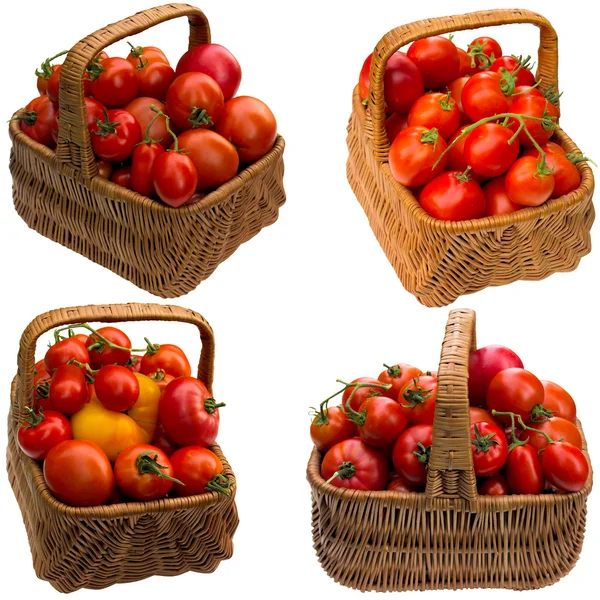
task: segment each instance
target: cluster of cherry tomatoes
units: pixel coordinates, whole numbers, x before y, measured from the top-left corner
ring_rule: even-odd
[[[225,48],[217,44],[204,44],[187,51],[173,70],[164,52],[153,46],[133,46],[126,58],[110,57],[103,51],[88,64],[84,79],[84,90],[88,129],[101,176],[150,198],[158,198],[173,207],[199,202],[207,193],[233,178],[240,169],[262,157],[273,147],[277,134],[276,118],[266,104],[256,98],[247,96],[234,97],[241,83],[241,68],[235,57]],[[57,145],[60,116],[59,89],[62,65],[51,62],[66,52],[45,60],[36,72],[39,95],[12,118],[20,121],[22,131],[36,141],[52,149]]]
[[[518,356],[506,347],[491,345],[471,353],[469,368],[469,394],[473,464],[480,495],[530,494],[576,492],[586,484],[590,466],[582,450],[582,436],[576,424],[576,408],[572,397],[561,387],[554,383],[540,380],[524,368]],[[344,387],[323,402],[315,413],[310,430],[313,442],[322,455],[321,476],[333,486],[360,490],[393,490],[401,492],[422,492],[426,484],[438,390],[438,377],[435,371],[423,371],[407,363],[387,367],[377,378],[363,377],[348,383],[338,380]],[[341,393],[341,405],[329,407],[329,402]]]
[[[389,58],[384,75],[384,94],[387,117],[385,125],[390,143],[389,165],[395,179],[411,189],[425,211],[437,219],[457,221],[511,213],[525,207],[541,205],[549,199],[563,196],[578,188],[582,180],[576,163],[587,160],[583,155],[568,155],[559,144],[549,141],[559,124],[558,94],[553,90],[540,90],[531,69],[530,58],[503,55],[499,43],[491,37],[479,37],[470,44],[467,51],[457,47],[450,38],[433,36],[415,41],[406,52],[396,52]],[[372,54],[365,61],[359,78],[359,91],[364,103],[368,103]]]
[[[190,496],[212,491],[228,495],[231,482],[224,474],[221,460],[208,448],[216,441],[222,404],[216,403],[203,382],[191,376],[190,364],[184,352],[176,345],[147,343],[142,355],[133,354],[130,339],[122,330],[108,325],[97,330],[84,323],[55,330],[53,343],[35,367],[33,401],[18,431],[17,440],[22,451],[32,459],[43,462],[45,483],[57,499],[72,506],[91,506],[131,501],[149,501],[171,496]],[[74,333],[81,328],[87,333]]]

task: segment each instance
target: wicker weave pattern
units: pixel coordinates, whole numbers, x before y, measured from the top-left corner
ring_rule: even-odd
[[[8,420],[7,468],[10,482],[20,507],[28,536],[36,574],[62,592],[70,592],[82,588],[100,589],[116,583],[140,580],[153,575],[175,575],[190,571],[207,573],[214,571],[223,560],[231,557],[233,550],[232,538],[238,524],[234,486],[231,500],[213,492],[187,498],[172,498],[143,503],[137,502],[107,506],[77,508],[68,506],[55,499],[47,489],[40,466],[21,452],[16,442],[16,433],[23,407],[31,403],[35,344],[40,335],[60,325],[85,321],[114,322],[138,320],[168,320],[194,324],[199,330],[202,346],[198,375],[212,390],[214,340],[211,326],[196,312],[173,306],[128,304],[118,305],[77,307],[52,311],[36,318],[23,333],[18,359],[18,371],[11,390],[11,408]],[[212,448],[222,461],[225,474],[234,479],[233,471],[216,443]]]
[[[537,74],[544,87],[557,84],[557,41],[555,31],[542,16],[523,10],[498,10],[416,22],[397,28],[384,36],[374,51],[368,109],[363,106],[356,87],[353,96],[353,107],[348,128],[349,155],[347,169],[349,183],[367,215],[372,229],[405,288],[426,306],[444,306],[456,300],[460,295],[477,291],[491,285],[501,285],[521,279],[540,280],[555,272],[575,270],[580,259],[591,250],[590,230],[595,216],[592,201],[594,182],[592,171],[585,162],[578,165],[582,178],[580,187],[566,196],[551,200],[539,207],[527,208],[511,214],[459,222],[439,221],[428,215],[407,188],[395,181],[387,163],[389,145],[384,126],[383,74],[387,60],[396,50],[415,39],[447,32],[506,23],[531,23],[540,27],[540,43]],[[559,143],[569,152],[580,151],[560,128],[556,134]]]
[[[442,350],[430,472],[425,494],[390,492],[358,492],[326,485],[320,474],[321,454],[314,448],[306,471],[313,499],[312,520],[314,547],[324,570],[339,583],[359,590],[394,591],[437,589],[483,588],[536,589],[555,582],[571,570],[580,554],[585,530],[586,500],[592,488],[592,472],[581,492],[569,494],[494,497],[477,495],[471,457],[467,391],[468,355],[475,344],[473,311],[459,310],[451,311]],[[589,460],[584,438],[584,453]]]
[[[61,112],[58,149],[56,153],[35,142],[21,132],[18,122],[10,122],[9,131],[13,143],[10,166],[13,182],[13,198],[17,212],[32,229],[102,265],[151,293],[167,298],[188,293],[204,280],[243,243],[277,220],[279,207],[286,201],[283,183],[283,138],[279,137],[269,153],[195,205],[174,209],[156,202],[99,177],[87,130],[81,77],[89,60],[109,44],[173,18],[187,16],[190,24],[190,48],[211,40],[207,19],[199,9],[186,5],[174,4],[148,10],[98,31],[75,45],[67,56],[61,74],[60,102]]]

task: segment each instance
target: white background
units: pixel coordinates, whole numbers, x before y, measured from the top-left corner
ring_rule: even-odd
[[[258,96],[272,107],[287,143],[285,184],[288,198],[277,223],[243,246],[194,292],[174,302],[198,310],[213,324],[217,341],[215,396],[229,405],[222,412],[220,442],[237,475],[240,525],[236,534],[234,556],[211,575],[189,574],[175,578],[156,578],[99,592],[79,591],[78,598],[175,597],[243,597],[252,592],[271,599],[294,592],[300,596],[348,598],[360,595],[334,583],[320,568],[312,548],[310,521],[310,490],[304,475],[310,449],[308,408],[336,390],[335,379],[379,374],[382,362],[411,362],[423,368],[436,368],[448,309],[426,309],[403,289],[372,233],[366,218],[345,180],[346,126],[351,108],[351,95],[363,60],[389,28],[418,19],[487,8],[479,2],[328,2],[202,1],[216,42],[229,47],[243,67],[242,93]],[[567,388],[577,401],[593,459],[600,460],[595,428],[599,328],[597,287],[598,249],[573,273],[555,275],[543,282],[522,282],[459,299],[456,305],[477,310],[479,344],[503,343],[519,353],[530,370]],[[160,301],[101,267],[29,230],[13,209],[8,168],[9,139],[6,133],[0,148],[2,303],[3,312],[0,381],[6,415],[20,334],[33,317],[52,308],[95,303]],[[4,120],[36,95],[34,70],[44,58],[66,48],[98,28],[147,7],[149,0],[111,0],[98,3],[52,2],[6,3],[2,11],[3,79],[0,114]],[[575,4],[520,0],[524,6],[544,13],[559,33],[563,127],[583,150],[600,162],[597,125],[590,117],[599,104],[596,70],[596,23],[582,2]],[[2,592],[18,588],[26,597],[55,598],[58,592],[34,576],[24,526],[5,475],[0,477]],[[588,525],[582,557],[571,574],[551,588],[531,593],[531,598],[590,597],[589,589],[595,584],[600,535],[600,504],[597,490],[590,499]],[[174,63],[187,47],[187,22],[179,19],[136,37],[135,43],[161,46]],[[160,342],[174,341],[197,357],[198,345],[193,329],[154,325],[126,328],[135,344],[146,334]],[[494,33],[507,54],[537,54],[537,30],[532,26],[511,26]],[[493,590],[482,593],[491,598],[517,597],[515,592]],[[465,47],[476,35],[465,31],[454,40]],[[109,51],[110,55],[126,53],[125,41]],[[520,4],[493,0],[495,6]],[[463,593],[474,599],[481,590]],[[0,445],[7,443],[2,427]]]

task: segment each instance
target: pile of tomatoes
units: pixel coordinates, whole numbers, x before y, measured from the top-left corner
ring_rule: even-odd
[[[220,422],[219,408],[225,405],[216,402],[203,382],[191,376],[190,364],[184,352],[174,344],[148,344],[143,350],[132,350],[130,339],[122,330],[111,326],[94,329],[88,324],[81,323],[54,331],[54,342],[35,366],[33,401],[18,431],[17,440],[22,451],[32,459],[43,462],[43,473],[47,486],[57,499],[72,506],[91,506],[131,501],[149,501],[171,496],[190,496],[213,491],[229,496],[232,483],[224,474],[222,462],[209,448],[216,440]]]
[[[549,199],[560,197],[577,189],[582,181],[576,163],[587,160],[582,154],[568,155],[560,145],[551,141],[559,119],[558,94],[552,89],[542,91],[531,70],[530,58],[504,55],[497,41],[489,37],[479,37],[469,45],[467,51],[457,47],[450,38],[433,36],[415,41],[406,52],[396,52],[389,58],[384,75],[384,95],[387,117],[385,125],[390,143],[389,165],[395,179],[411,189],[425,211],[437,219],[457,221],[511,213],[525,207],[541,205]],[[372,54],[366,60],[360,73],[359,92],[364,104],[368,103]]]
[[[271,149],[277,136],[277,121],[267,105],[252,96],[235,96],[241,81],[241,68],[235,57],[225,48],[217,44],[204,44],[187,51],[173,69],[164,53],[155,46],[134,46],[130,43],[128,58],[110,57],[103,51],[88,64],[84,79],[84,90],[88,129],[101,176],[147,197],[157,198],[173,207],[199,202],[207,193],[233,178],[239,170],[256,161]],[[59,87],[62,65],[51,62],[67,52],[63,52],[43,62],[36,72],[39,95],[12,118],[19,120],[23,132],[36,141],[52,149],[57,145],[60,116]]]
[[[469,368],[469,394],[473,464],[480,495],[534,494],[576,492],[583,488],[589,475],[589,465],[582,451],[582,436],[576,424],[576,408],[572,397],[560,386],[549,381],[542,381],[525,369],[519,357],[506,347],[493,345],[478,349],[471,354]],[[325,400],[315,412],[310,431],[313,442],[322,455],[321,476],[334,486],[359,490],[393,490],[401,492],[423,492],[426,484],[438,390],[438,372],[421,370],[408,364],[397,364],[385,368],[377,379],[364,376],[349,383],[339,380],[343,388]],[[341,405],[329,407],[330,400],[342,393]]]

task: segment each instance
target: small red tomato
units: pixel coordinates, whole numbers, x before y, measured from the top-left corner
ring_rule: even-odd
[[[548,435],[553,441],[565,441],[580,449],[584,446],[581,434],[576,425],[570,421],[559,417],[553,417],[541,423],[531,425],[531,427],[543,434],[528,430],[519,432],[518,437],[522,440],[528,440],[528,443],[537,450],[542,450],[548,446],[548,440],[544,434]]]
[[[138,95],[139,85],[138,76],[135,67],[125,59],[117,57],[103,59],[94,64],[94,68],[95,72],[92,76],[92,80],[90,84],[90,94],[97,100],[108,108],[117,108],[125,105],[131,101]]]
[[[343,411],[341,406],[335,406],[322,409],[316,413],[310,427],[310,432],[311,438],[315,446],[320,452],[325,453],[332,447],[340,442],[358,435],[357,427],[346,415]]]
[[[516,139],[510,143],[514,133],[510,128],[495,123],[487,123],[479,126],[467,136],[464,153],[467,163],[477,173],[485,177],[497,177],[505,173],[515,161],[519,155],[520,145]]]
[[[506,178],[503,176],[494,179],[486,184],[483,189],[486,200],[486,214],[489,216],[509,214],[523,208],[512,202],[508,196],[505,183]]]
[[[139,397],[140,389],[139,382],[134,373],[125,366],[117,365],[105,365],[96,373],[94,383],[96,396],[103,406],[109,410],[119,412],[123,412],[131,408],[135,403]]]
[[[127,366],[131,371],[135,373],[139,373],[141,368],[141,364],[142,356],[138,355],[131,355],[125,366]]]
[[[541,463],[543,471],[549,483],[561,490],[569,492],[576,492],[582,489],[587,481],[589,474],[589,466],[586,458],[582,451],[571,444],[564,442],[560,442],[548,445],[542,454]]]
[[[429,129],[436,128],[443,139],[447,139],[455,133],[460,124],[460,111],[450,92],[444,93],[432,93],[421,96],[412,106],[408,115],[408,127],[421,126]]]
[[[510,111],[524,116],[525,127],[529,133],[529,136],[524,129],[519,132],[519,141],[524,146],[534,146],[531,136],[539,145],[545,144],[553,134],[557,126],[559,113],[557,108],[545,98],[541,98],[534,95],[523,95],[516,98],[512,103],[510,107]],[[514,119],[510,119],[509,125],[515,132],[521,125]],[[527,118],[528,116],[537,119],[544,119],[544,121],[536,120]]]
[[[384,365],[387,369],[378,376],[378,381],[384,384],[390,384],[392,387],[385,394],[395,400],[400,400],[399,395],[409,382],[423,374],[421,370],[411,365],[404,363],[400,363],[392,366]]]
[[[165,101],[168,90],[175,78],[175,72],[171,66],[163,62],[151,62],[137,68],[137,72],[139,83],[139,89],[138,94],[139,96],[156,98]]]
[[[351,398],[350,407],[354,410],[358,411],[366,399],[373,396],[387,395],[382,383],[379,380],[368,377],[362,377],[356,379],[351,382],[353,384],[357,383],[364,384],[375,384],[374,387],[364,385],[359,387],[353,386],[346,388],[342,396],[342,405],[346,407],[349,399]]]
[[[397,474],[392,474],[389,482],[386,489],[392,491],[407,493],[414,493],[415,491],[412,487]]]
[[[500,473],[496,473],[481,483],[478,488],[478,492],[480,495],[501,496],[509,495],[508,485],[504,476]]]
[[[417,488],[425,485],[427,480],[427,472],[431,450],[433,429],[431,425],[422,424],[410,427],[401,434],[395,444],[392,455],[393,464],[396,471],[407,483]]]
[[[581,175],[576,167],[566,155],[563,149],[559,147],[562,152],[556,151],[547,151],[545,159],[548,169],[552,170],[552,174],[554,178],[554,188],[550,198],[558,198],[571,192],[579,188],[581,181]],[[534,156],[539,159],[539,152],[534,148],[529,148],[525,151],[524,156]],[[556,145],[549,141],[545,146]]]
[[[93,333],[87,338],[85,344],[89,351],[90,355],[90,363],[93,369],[98,369],[103,366],[112,364],[123,365],[127,364],[131,356],[131,342],[128,336],[121,330],[115,327],[109,326],[98,328],[97,335]],[[120,348],[114,348],[105,342],[103,338]]]
[[[98,175],[106,180],[110,179],[113,173],[113,165],[107,161],[97,160],[96,163],[98,167]]]
[[[542,380],[541,382],[544,388],[544,396],[543,407],[553,413],[553,417],[561,417],[575,424],[577,416],[575,403],[571,395],[558,384],[548,381]]]
[[[23,109],[10,119],[20,121],[21,130],[33,140],[50,148],[54,148],[56,144],[52,134],[52,130],[54,125],[57,110],[47,96],[38,96]]]
[[[112,162],[121,162],[130,157],[135,147],[142,139],[142,132],[139,124],[133,115],[124,110],[115,110],[105,111],[103,120],[97,119],[96,124],[91,131],[91,140],[93,149],[98,158]]]
[[[191,374],[191,366],[184,352],[178,346],[171,344],[149,345],[149,349],[142,358],[140,370],[142,374],[149,376],[154,373],[160,368],[169,374],[176,378],[181,377],[189,377]]]
[[[512,202],[521,206],[539,206],[548,200],[552,195],[555,183],[554,176],[548,166],[540,162],[536,158],[529,156],[523,156],[516,161],[511,167],[507,173],[505,182],[507,194]]]
[[[391,144],[400,132],[405,129],[408,125],[408,115],[398,113],[394,113],[387,118],[385,122],[386,133],[387,133],[389,143]]]
[[[155,192],[153,177],[153,169],[156,159],[162,155],[165,151],[164,147],[161,143],[143,142],[136,146],[132,154],[131,175],[131,188],[138,193],[148,197],[154,196]]]
[[[464,85],[461,98],[465,113],[471,121],[476,122],[484,118],[490,117],[496,114],[506,113],[510,106],[510,101],[504,91],[503,75],[487,71],[482,71],[472,76]]]
[[[169,65],[169,62],[164,52],[158,48],[153,46],[134,46],[129,42],[127,43],[131,46],[131,50],[126,60],[132,64],[136,69],[140,66],[153,64],[157,63]]]
[[[176,477],[179,481],[174,486],[175,495],[184,497],[201,494],[213,491],[230,497],[229,489],[231,485],[228,479],[223,473],[223,466],[218,456],[208,449],[200,446],[188,446],[178,450],[170,457]]]
[[[544,475],[537,450],[527,443],[513,448],[508,454],[505,466],[505,474],[509,490],[513,494],[538,494],[543,491],[545,482]]]
[[[127,189],[131,189],[131,166],[125,166],[118,169],[113,173],[111,177],[111,181],[116,184]]]
[[[189,201],[196,191],[198,183],[198,175],[193,161],[185,153],[172,150],[159,155],[155,160],[152,169],[152,185],[160,199],[166,204],[172,207],[179,207]]]
[[[529,419],[529,415],[536,404],[543,404],[544,394],[544,389],[539,379],[527,370],[520,368],[509,368],[499,371],[490,382],[486,396],[488,408],[493,411],[514,413],[520,416],[526,423]],[[510,417],[497,415],[492,412],[493,416],[504,425],[511,425]]]
[[[158,386],[161,392],[165,389],[168,384],[175,379],[173,376],[167,373],[162,369],[159,368],[157,371],[149,376]]]
[[[513,56],[500,56],[496,55],[496,57],[492,64],[489,66],[489,70],[495,72],[501,72],[501,69],[504,69],[510,73],[515,77],[516,86],[533,86],[535,83],[535,78],[529,67],[529,57],[524,59]]]
[[[54,373],[50,385],[49,398],[52,409],[64,414],[69,415],[76,413],[82,408],[87,401],[88,395],[87,381],[83,372],[80,368],[73,364],[66,364],[57,368]]]
[[[437,376],[429,374],[421,374],[408,383],[401,391],[398,397],[399,406],[404,413],[406,420],[409,425],[425,424],[433,424],[436,403],[438,384]]]
[[[55,65],[52,73],[48,79],[47,84],[46,93],[51,102],[58,108],[59,102],[60,72],[62,68],[62,64],[58,64],[60,65]]]
[[[468,45],[469,55],[481,69],[489,69],[492,64],[494,63],[495,59],[502,56],[502,51],[501,47],[497,41],[490,37],[483,36],[477,38]]]
[[[358,434],[363,441],[370,446],[378,448],[390,447],[406,427],[406,419],[400,406],[395,400],[381,396],[377,396],[366,399],[358,412],[350,413],[349,417],[358,427]]]
[[[28,456],[36,460],[44,460],[48,452],[55,446],[61,442],[72,438],[72,432],[69,420],[63,415],[58,412],[51,410],[44,411],[41,409],[36,411],[28,408],[29,414],[25,416],[24,420],[18,431],[17,438],[18,444],[22,451]]]
[[[90,360],[89,353],[85,345],[81,341],[74,338],[66,338],[52,345],[46,352],[44,359],[44,365],[48,374],[52,376],[57,368],[68,363],[72,360],[85,364],[89,364]],[[87,372],[84,366],[83,373]]]
[[[485,476],[490,476],[498,472],[503,466],[506,460],[508,453],[508,444],[503,430],[495,424],[486,422],[480,422],[471,424],[472,451],[475,475],[478,477]]]
[[[460,58],[456,47],[450,39],[439,36],[432,36],[413,41],[406,54],[417,66],[422,73],[425,89],[437,90],[441,89],[458,77],[460,70]]]

